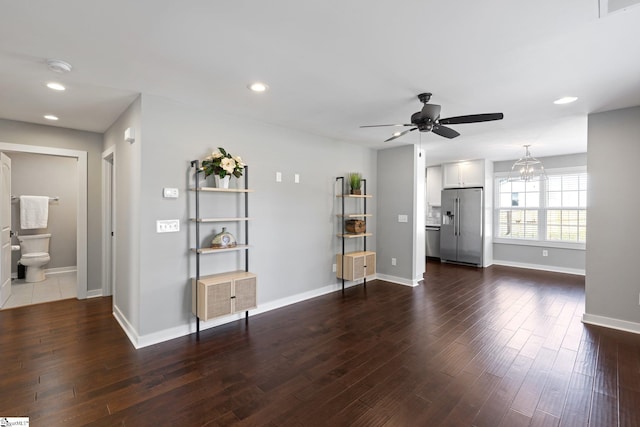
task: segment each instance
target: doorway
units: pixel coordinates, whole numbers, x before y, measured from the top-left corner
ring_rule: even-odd
[[[75,161],[76,169],[77,182],[76,186],[77,194],[75,206],[76,220],[76,255],[75,253],[76,265],[75,294],[78,299],[85,299],[87,296],[87,152],[76,150],[8,143],[0,142],[0,151],[4,152],[10,155],[13,153],[25,153],[38,154],[70,158]],[[11,209],[11,206],[6,206],[7,200],[0,200],[0,209]]]
[[[114,147],[110,147],[102,153],[102,204],[103,208],[102,225],[103,258],[102,263],[102,295],[107,296],[115,293],[115,288],[114,284],[115,276],[115,238],[115,224],[115,194],[116,190],[115,179],[115,166],[116,156]]]

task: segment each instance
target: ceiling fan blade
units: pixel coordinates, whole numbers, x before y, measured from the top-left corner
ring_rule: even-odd
[[[417,129],[419,128],[415,127],[414,128],[398,133],[396,133],[390,138],[384,141],[384,142],[388,142],[398,138],[408,133]]]
[[[432,132],[443,137],[447,138],[452,139],[460,135],[461,134],[456,131],[448,127],[444,126],[434,126],[432,130]]]
[[[422,107],[421,116],[423,118],[428,118],[434,121],[439,117],[441,109],[441,105],[431,104],[425,104],[423,108]]]
[[[368,125],[360,126],[360,128],[380,127],[397,126],[415,126],[412,124],[387,124],[383,125]]]
[[[499,120],[503,119],[503,113],[490,113],[486,114],[480,114],[459,116],[441,119],[439,121],[440,124],[450,125],[451,124],[456,124],[473,123],[489,121]]]

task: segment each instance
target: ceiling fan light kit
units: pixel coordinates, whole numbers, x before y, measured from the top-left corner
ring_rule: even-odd
[[[388,139],[385,142],[391,141],[415,130],[422,132],[432,132],[445,138],[452,139],[460,135],[456,130],[443,125],[451,125],[469,123],[474,123],[504,119],[503,113],[492,113],[468,115],[445,118],[441,119],[440,116],[441,106],[436,104],[429,104],[432,94],[426,92],[418,95],[418,100],[424,104],[422,110],[411,115],[410,124],[367,125],[360,128],[374,127],[397,126],[413,127],[411,129],[400,132],[396,132]]]

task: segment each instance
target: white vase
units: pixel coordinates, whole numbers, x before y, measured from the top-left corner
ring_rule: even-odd
[[[218,177],[220,176],[215,175],[215,179],[216,187],[218,188],[222,188],[229,189],[230,175],[227,175],[223,178]]]

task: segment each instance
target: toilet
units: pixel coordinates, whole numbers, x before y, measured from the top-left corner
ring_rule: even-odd
[[[51,234],[41,234],[37,235],[30,235],[18,236],[22,256],[18,262],[26,267],[26,273],[25,282],[39,282],[45,280],[44,267],[50,260],[49,249],[49,245]]]

